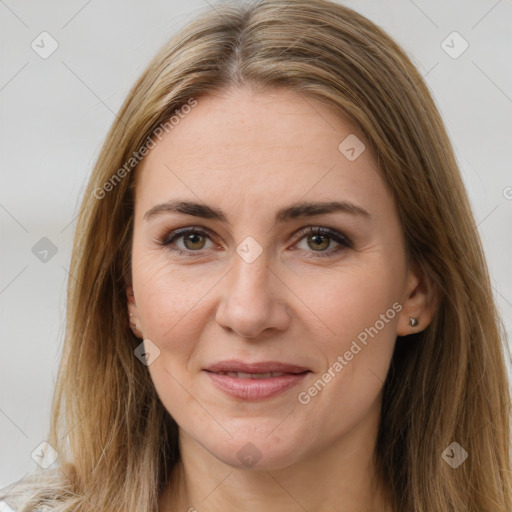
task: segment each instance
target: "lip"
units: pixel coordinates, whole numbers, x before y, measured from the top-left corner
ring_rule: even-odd
[[[257,373],[261,373],[278,372],[295,374],[304,372],[309,370],[308,368],[296,365],[273,361],[267,361],[247,363],[237,360],[228,360],[215,363],[205,368],[205,370],[216,373],[223,372],[234,372]]]
[[[239,361],[231,360],[215,363],[204,370],[215,386],[232,397],[245,400],[260,400],[273,397],[297,385],[310,371],[305,367],[272,361],[246,363]],[[225,375],[224,372],[260,373],[283,373],[284,375],[262,378],[248,378]]]

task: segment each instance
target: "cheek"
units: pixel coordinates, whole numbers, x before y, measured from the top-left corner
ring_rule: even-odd
[[[137,309],[145,336],[159,343],[165,343],[169,336],[184,329],[189,329],[195,325],[188,320],[200,306],[201,299],[216,281],[206,273],[200,276],[189,267],[181,268],[170,265],[165,255],[146,253],[139,256],[134,255],[133,262],[133,279],[136,292]]]
[[[201,336],[202,324],[200,318],[201,310],[201,299],[209,288],[213,285],[213,281],[207,276],[191,279],[191,267],[185,272],[175,266],[170,265],[166,258],[150,254],[138,256],[134,255],[133,262],[133,276],[134,286],[137,293],[137,309],[144,337],[152,341],[160,351],[159,356],[150,364],[148,368],[157,393],[171,416],[180,418],[186,413],[187,421],[193,421],[197,413],[192,395],[188,392],[190,388],[190,378],[188,365],[192,354],[196,349]]]
[[[341,350],[360,334],[365,332],[377,323],[378,330],[383,332],[384,337],[392,336],[395,329],[398,315],[393,306],[401,296],[400,280],[397,273],[400,269],[394,269],[387,265],[378,263],[373,265],[367,265],[340,271],[336,277],[322,283],[317,287],[308,292],[308,302],[314,305],[313,312],[322,320],[326,327],[325,348],[330,353]],[[333,339],[340,341],[332,343]]]
[[[338,403],[339,408],[332,408],[332,417],[339,420],[341,415],[346,419],[346,412],[351,411],[355,414],[361,412],[373,402],[378,395],[385,380],[395,345],[398,317],[401,306],[397,300],[400,296],[399,264],[377,259],[370,265],[360,266],[338,274],[336,281],[332,280],[328,288],[325,282],[318,290],[323,289],[324,293],[316,292],[308,297],[315,306],[314,311],[330,329],[322,336],[312,336],[316,349],[324,353],[325,367],[321,369],[318,378],[326,383],[325,388],[320,382],[315,389],[304,390],[311,398],[311,406],[321,408],[327,404]],[[303,395],[304,401],[308,401],[308,396]]]
[[[395,299],[398,295],[391,282],[381,286],[375,286],[375,280],[361,281],[361,275],[342,280],[344,284],[336,288],[331,295],[317,306],[322,318],[335,333],[319,337],[312,336],[316,349],[323,353],[325,365],[306,386],[298,390],[297,399],[310,424],[310,432],[313,432],[317,443],[329,445],[340,432],[348,432],[358,424],[371,411],[377,415],[379,408],[377,403],[384,384],[395,344],[399,305]],[[370,286],[365,286],[364,282],[374,283]]]

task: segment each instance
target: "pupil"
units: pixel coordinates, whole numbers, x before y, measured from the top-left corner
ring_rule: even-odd
[[[325,242],[327,238],[325,235],[314,235],[310,238],[312,238],[314,242],[313,243],[317,245],[317,246],[322,244],[323,241],[324,243],[324,247],[322,248],[326,248],[325,246]],[[328,246],[328,242],[327,240],[327,244]]]
[[[200,244],[201,235],[195,234],[191,234],[186,237],[186,241],[191,243],[192,245],[199,244]]]

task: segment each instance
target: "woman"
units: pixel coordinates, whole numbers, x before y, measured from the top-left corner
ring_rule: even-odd
[[[401,49],[378,27],[352,10],[324,0],[268,1],[217,5],[188,26],[160,51],[131,91],[104,144],[83,201],[76,234],[69,287],[66,342],[55,396],[49,442],[60,460],[31,481],[15,484],[4,499],[17,510],[102,511],[246,510],[506,512],[512,509],[509,445],[509,398],[502,336],[476,226],[445,129],[424,81]]]

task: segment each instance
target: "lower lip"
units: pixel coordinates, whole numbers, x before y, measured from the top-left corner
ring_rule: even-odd
[[[246,400],[257,400],[269,398],[277,395],[297,385],[309,372],[297,374],[286,374],[281,376],[262,379],[240,378],[232,377],[207,371],[207,373],[215,386],[233,397]]]

